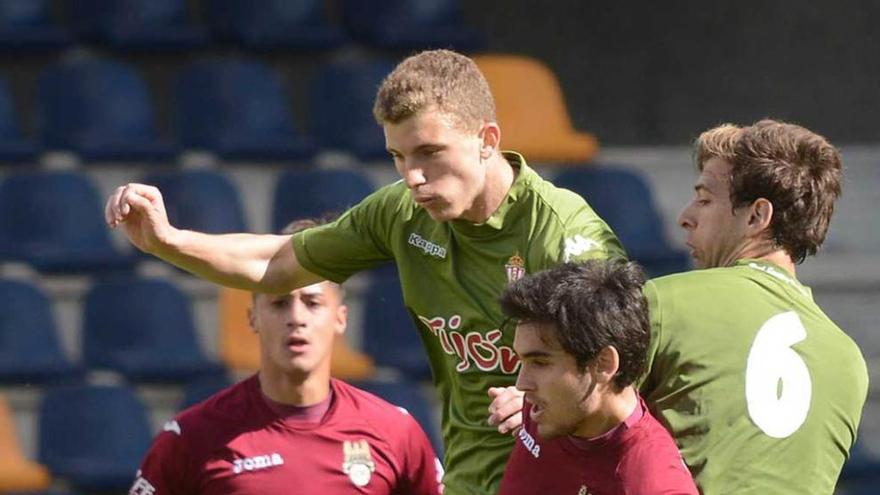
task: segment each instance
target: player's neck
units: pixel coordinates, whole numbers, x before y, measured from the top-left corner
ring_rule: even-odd
[[[597,437],[609,431],[624,422],[633,412],[638,405],[638,397],[633,387],[629,386],[618,392],[608,391],[599,410],[589,420],[584,422],[573,434],[578,437],[588,439]]]
[[[507,196],[514,182],[517,172],[507,161],[499,151],[487,159],[486,172],[486,179],[483,192],[474,200],[474,204],[460,218],[479,224],[487,221],[498,209]]]
[[[754,259],[764,261],[775,265],[787,271],[791,276],[796,278],[796,266],[790,255],[783,250],[774,247],[760,246],[753,246],[753,247],[745,249],[737,256],[734,262],[743,259]]]
[[[330,387],[330,371],[324,372],[316,370],[307,375],[279,372],[275,370],[269,370],[264,368],[259,373],[260,386],[264,395],[273,401],[280,404],[299,406],[307,406],[319,403],[329,397]]]

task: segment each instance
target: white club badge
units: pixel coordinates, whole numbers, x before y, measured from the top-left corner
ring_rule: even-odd
[[[512,283],[522,278],[525,274],[525,263],[523,258],[517,253],[510,257],[508,261],[505,265],[506,274],[507,274],[508,283]]]
[[[376,468],[375,462],[372,459],[370,446],[365,439],[351,441],[344,441],[343,446],[344,460],[342,468],[343,472],[347,474],[354,485],[358,487],[366,486],[370,482],[372,474]]]

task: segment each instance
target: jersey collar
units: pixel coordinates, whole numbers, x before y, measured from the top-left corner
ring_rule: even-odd
[[[807,297],[812,298],[812,293],[809,287],[803,285],[786,270],[774,263],[765,260],[753,259],[740,259],[735,262],[733,266],[745,266],[762,272],[782,282],[798,291]]]

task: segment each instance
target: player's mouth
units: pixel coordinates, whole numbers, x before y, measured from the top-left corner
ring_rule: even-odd
[[[427,207],[437,202],[438,197],[432,196],[414,196],[414,200],[418,205],[423,207]]]
[[[531,403],[531,408],[529,412],[530,417],[533,421],[538,422],[540,417],[544,410],[544,407],[540,405],[535,403]]]
[[[295,353],[302,353],[306,351],[309,347],[309,343],[307,339],[300,337],[291,336],[287,338],[286,345],[287,349]]]

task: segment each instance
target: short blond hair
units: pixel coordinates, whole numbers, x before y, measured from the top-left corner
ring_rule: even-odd
[[[482,122],[496,122],[495,102],[485,78],[472,59],[449,50],[432,50],[421,52],[402,61],[383,81],[378,91],[373,109],[374,117],[380,125],[395,124],[428,109],[441,111],[453,117],[458,125],[468,128],[476,127]]]
[[[743,129],[735,124],[725,123],[704,132],[695,140],[694,147],[694,158],[697,168],[702,171],[705,162],[713,158],[720,158],[730,163],[734,162],[735,148]]]

